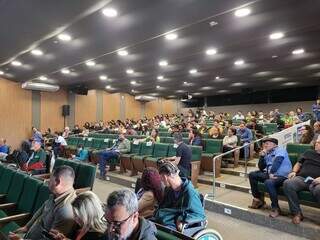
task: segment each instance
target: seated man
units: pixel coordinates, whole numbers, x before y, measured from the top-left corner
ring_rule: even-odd
[[[77,150],[77,155],[72,155],[72,159],[82,161],[88,161],[89,155],[88,149],[87,151],[82,144],[79,144]]]
[[[263,182],[269,194],[271,200],[271,204],[272,210],[269,216],[273,218],[277,217],[280,213],[280,208],[278,203],[278,199],[277,190],[283,183],[287,178],[288,174],[291,172],[292,168],[291,162],[289,158],[286,150],[278,146],[278,140],[274,138],[266,138],[263,142],[263,149],[260,153],[260,157],[259,161],[258,166],[260,170],[249,173],[249,179],[251,187],[252,194],[254,198],[252,204],[249,208],[257,209],[263,207],[265,203],[263,199],[261,194],[258,189],[258,182]]]
[[[30,157],[28,161],[22,166],[22,170],[27,171],[31,171],[35,173],[39,173],[37,171],[45,168],[46,154],[45,150],[42,148],[41,147],[42,142],[36,142],[38,141],[34,142],[33,141],[33,146],[32,148],[33,152]]]
[[[0,159],[4,159],[9,153],[9,148],[6,144],[6,139],[2,138],[0,138]]]
[[[192,151],[190,147],[183,142],[182,134],[180,133],[174,133],[173,135],[174,141],[174,145],[176,145],[176,156],[170,157],[163,159],[164,160],[172,161],[179,168],[180,172],[180,176],[185,177],[186,177],[190,176],[191,170],[191,165]]]
[[[165,189],[163,201],[159,205],[159,207],[154,216],[155,221],[161,224],[176,230],[181,231],[184,223],[198,222],[205,220],[206,218],[203,206],[202,205],[199,194],[194,188],[191,182],[186,178],[180,178],[179,174],[179,170],[177,166],[170,162],[161,162],[159,168],[159,172],[162,181],[166,187]]]
[[[284,182],[284,192],[288,200],[290,210],[293,215],[292,223],[299,224],[303,219],[303,217],[299,202],[298,192],[303,191],[310,191],[311,193],[318,203],[320,203],[320,139],[318,139],[315,144],[314,150],[308,150],[304,153],[302,155],[300,159],[294,166],[292,171],[289,175],[289,179]]]
[[[118,190],[111,193],[108,197],[105,212],[105,214],[102,219],[107,223],[107,235],[106,240],[121,239],[128,239],[151,240],[156,240],[156,236],[157,230],[153,223],[143,218],[139,217],[138,206],[138,200],[136,196],[132,191],[128,189]]]
[[[50,178],[49,185],[49,189],[53,194],[33,216],[32,218],[25,226],[18,229],[14,233],[10,233],[9,236],[10,240],[29,239],[33,240],[48,239],[46,235],[50,230],[55,229],[71,239],[76,226],[75,224],[73,211],[71,203],[76,198],[76,193],[73,186],[75,175],[73,170],[71,167],[63,165],[56,168]]]
[[[129,140],[125,138],[124,134],[120,133],[118,139],[116,142],[111,148],[107,149],[101,153],[101,156],[99,162],[100,175],[100,179],[105,180],[106,176],[106,165],[109,160],[113,158],[117,158],[122,154],[130,152],[131,146],[131,144]]]

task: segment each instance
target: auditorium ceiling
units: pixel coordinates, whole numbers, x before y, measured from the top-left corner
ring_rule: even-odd
[[[51,83],[67,88],[79,85],[94,89],[104,89],[110,92],[126,92],[134,95],[143,94],[171,98],[178,97],[187,92],[196,96],[203,96],[238,92],[248,89],[255,90],[319,85],[320,71],[320,1],[316,0],[139,0],[70,0],[66,1],[48,0],[0,0],[0,77],[20,82],[30,81]]]

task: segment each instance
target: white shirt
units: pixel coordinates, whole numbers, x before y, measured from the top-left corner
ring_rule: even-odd
[[[65,146],[67,146],[67,143],[65,139],[63,138],[65,137],[59,136],[58,137],[55,141],[56,143],[60,143],[60,145]]]

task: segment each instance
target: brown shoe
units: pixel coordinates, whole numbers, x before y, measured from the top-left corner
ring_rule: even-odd
[[[302,214],[300,213],[299,213],[295,215],[294,216],[292,219],[292,223],[295,224],[300,224],[301,221],[303,221],[303,217],[304,218]]]
[[[265,205],[265,202],[261,201],[263,200],[253,199],[252,203],[249,207],[248,205],[248,208],[255,209],[259,209]]]
[[[269,217],[274,218],[278,217],[279,216],[281,212],[280,213],[280,209],[274,208],[276,209],[272,209],[269,215]]]

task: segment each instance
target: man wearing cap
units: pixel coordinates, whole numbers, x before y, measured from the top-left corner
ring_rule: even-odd
[[[46,166],[45,167],[46,156],[46,152],[41,147],[42,142],[34,141],[33,144],[32,148],[33,152],[28,161],[24,165],[22,168],[25,172],[26,171],[34,173],[41,173],[42,169],[43,171]]]
[[[272,209],[269,216],[273,218],[277,217],[280,213],[280,209],[278,203],[277,189],[280,187],[287,178],[292,169],[292,165],[286,150],[278,146],[278,140],[274,138],[266,138],[263,142],[263,149],[260,153],[260,157],[258,165],[259,169],[258,171],[254,171],[249,173],[249,178],[252,194],[254,198],[250,207],[248,208],[258,209],[264,206],[265,204],[263,196],[258,189],[258,182],[263,182],[271,200],[271,205]]]

